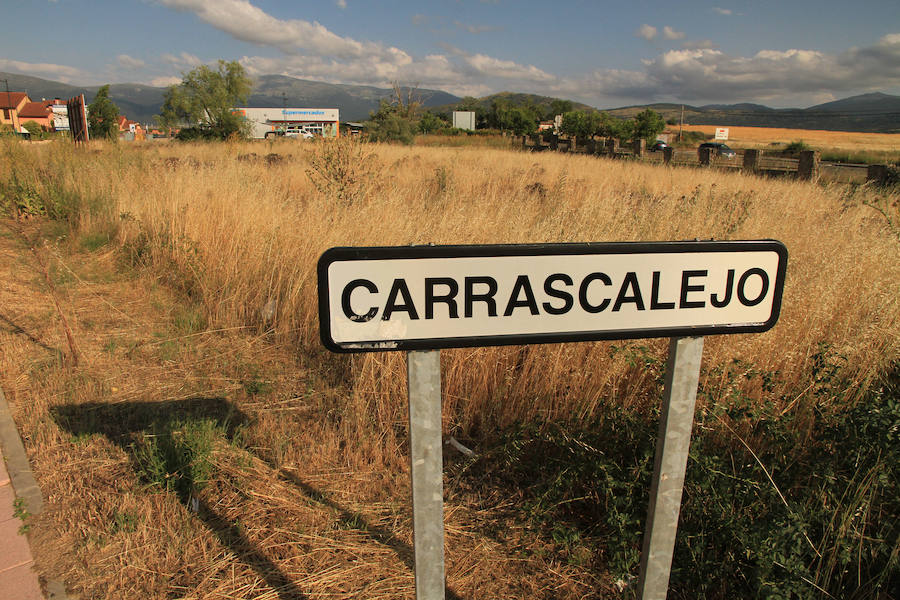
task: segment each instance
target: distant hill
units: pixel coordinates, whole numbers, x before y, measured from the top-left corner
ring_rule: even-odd
[[[869,93],[805,108],[776,109],[753,103],[711,104],[700,107],[675,103],[660,103],[616,108],[604,111],[619,118],[629,118],[648,108],[662,114],[665,119],[680,122],[683,109],[685,124],[729,126],[746,126],[890,133],[900,132],[900,97],[882,93]],[[264,75],[257,78],[248,103],[249,107],[304,107],[339,108],[342,121],[364,121],[383,99],[391,99],[392,89],[356,85],[334,84],[299,79],[281,75]],[[161,110],[165,88],[134,84],[111,84],[110,97],[128,118],[150,124]],[[20,74],[0,72],[0,79],[7,79],[11,91],[26,91],[32,99],[68,98],[83,93],[88,103],[92,100],[100,86],[75,86]],[[556,98],[526,93],[503,92],[476,99],[476,110],[487,111],[495,99],[503,99],[514,105],[529,104],[548,109]],[[456,108],[462,98],[439,90],[415,89],[414,94],[433,112],[448,112]],[[592,110],[590,106],[573,101],[575,110]]]
[[[299,79],[281,75],[265,75],[257,78],[249,103],[249,107],[278,107],[283,105],[297,107],[339,107],[342,121],[356,121],[368,119],[370,111],[377,110],[381,100],[390,100],[394,90],[369,86],[333,84]],[[419,98],[427,108],[460,101],[459,97],[442,91],[426,89],[413,89],[413,95]],[[404,95],[410,88],[401,88]]]
[[[486,111],[490,109],[494,100],[504,100],[514,106],[526,105],[530,105],[538,107],[542,109],[549,109],[552,102],[564,99],[533,94],[511,92],[505,91],[475,99],[475,107],[478,111],[482,110]],[[462,99],[457,98],[442,105],[435,106],[432,110],[434,112],[449,112],[458,108],[455,105]],[[593,110],[589,105],[576,102],[572,102],[573,110]]]
[[[684,104],[684,123],[698,125],[743,126],[890,133],[900,132],[900,97],[881,93],[872,93],[852,97],[803,109],[796,108],[776,109],[757,104],[744,103],[734,104],[712,104],[699,107]],[[681,104],[652,104],[607,110],[611,115],[628,118],[647,108],[655,110],[668,120],[680,121],[682,108]]]
[[[248,103],[248,107],[295,107],[340,108],[341,121],[355,121],[367,119],[371,111],[377,110],[381,100],[390,98],[393,93],[391,89],[377,87],[334,84],[304,80],[280,75],[265,75],[257,78]],[[134,84],[111,84],[110,89],[110,98],[128,118],[144,123],[152,123],[161,110],[165,88]],[[11,91],[26,91],[33,100],[57,98],[67,99],[83,93],[88,104],[93,99],[100,86],[75,86],[34,77],[11,73],[0,73],[0,79],[7,79]],[[421,99],[426,107],[449,104],[461,100],[456,96],[439,90],[415,89],[414,94]]]

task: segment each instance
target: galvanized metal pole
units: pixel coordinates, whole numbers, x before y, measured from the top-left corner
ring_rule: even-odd
[[[667,593],[692,427],[703,345],[702,336],[670,339],[663,405],[660,420],[647,520],[645,528],[638,586],[640,600],[665,600]]]
[[[445,596],[443,530],[442,445],[440,351],[409,351],[407,355],[412,493],[416,600],[443,600]]]

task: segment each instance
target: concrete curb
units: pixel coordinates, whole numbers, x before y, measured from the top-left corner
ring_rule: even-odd
[[[40,514],[43,509],[43,498],[42,493],[33,475],[24,446],[14,421],[2,389],[0,389],[0,453],[5,462],[10,482],[16,496],[24,501],[24,506],[28,513],[35,516]],[[46,581],[47,600],[69,600],[64,586],[60,581],[54,579]]]
[[[39,515],[43,509],[43,499],[41,491],[35,480],[22,442],[3,392],[0,388],[0,447],[3,453],[12,486],[16,492],[16,496],[24,500],[26,510],[33,515]]]

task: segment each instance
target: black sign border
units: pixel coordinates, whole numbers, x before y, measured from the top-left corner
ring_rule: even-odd
[[[472,245],[425,245],[382,247],[334,247],[324,252],[317,264],[320,338],[327,350],[338,353],[423,350],[472,347],[574,342],[669,337],[685,337],[741,333],[758,333],[766,331],[774,326],[779,317],[788,257],[787,247],[778,240],[717,241],[571,243]],[[423,338],[411,340],[378,340],[367,342],[336,343],[331,336],[329,302],[328,267],[336,261],[432,258],[503,257],[515,256],[692,253],[719,252],[755,252],[772,251],[779,255],[778,269],[773,290],[773,306],[769,319],[757,324],[674,327],[555,333],[473,336],[450,338]]]

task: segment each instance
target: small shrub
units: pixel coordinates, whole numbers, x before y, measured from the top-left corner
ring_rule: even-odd
[[[787,145],[782,151],[783,156],[797,157],[802,153],[800,152],[808,151],[812,149],[810,146],[801,140],[797,140]]]
[[[310,166],[306,173],[317,190],[324,194],[335,197],[340,202],[351,203],[362,198],[373,182],[376,170],[374,153],[366,148],[361,142],[352,138],[342,138],[333,140],[325,140],[318,144],[310,159]]]

